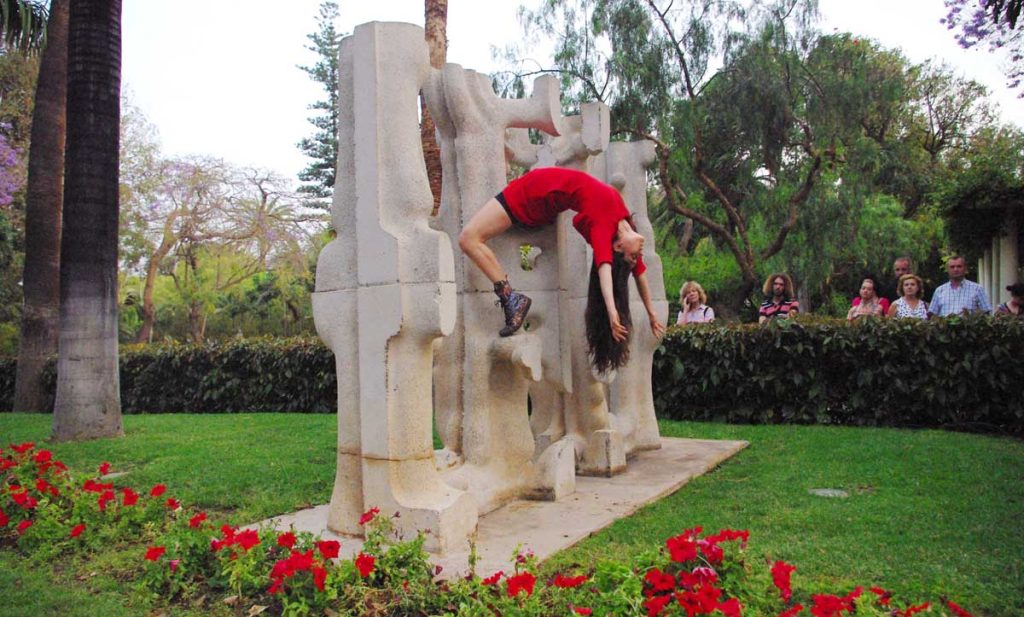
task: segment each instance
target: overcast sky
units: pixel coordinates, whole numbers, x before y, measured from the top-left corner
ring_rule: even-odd
[[[180,0],[127,0],[123,6],[123,82],[130,92],[131,100],[158,129],[166,155],[200,154],[221,157],[236,164],[265,167],[292,178],[308,163],[294,144],[312,133],[307,105],[323,96],[321,89],[297,65],[315,63],[316,55],[305,49],[307,35],[315,30],[320,0],[203,0],[201,11],[187,11]],[[911,61],[920,62],[932,58],[948,62],[955,70],[988,86],[1006,121],[1024,120],[1024,102],[1007,90],[996,57],[985,50],[961,50],[939,20],[944,15],[943,0],[820,0],[822,32],[845,31],[875,39],[888,48],[900,47]],[[487,73],[497,68],[489,50],[514,42],[521,32],[515,14],[520,3],[535,6],[539,0],[449,0],[448,31],[448,61]],[[350,33],[355,25],[370,21],[403,21],[423,25],[423,0],[339,0],[341,17],[338,32]]]

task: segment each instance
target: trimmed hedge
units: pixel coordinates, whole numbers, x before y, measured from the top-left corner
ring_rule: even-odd
[[[672,328],[654,357],[654,392],[656,409],[661,417],[750,423],[809,423],[946,428],[1024,433],[1024,321],[1005,318],[969,317],[932,321],[874,319],[852,324],[802,315],[799,319],[775,321],[765,327],[702,325]],[[121,378],[122,413],[333,412],[337,409],[334,355],[316,338],[238,340],[201,346],[174,344],[122,348]],[[0,360],[0,405],[10,410],[14,387],[15,360]],[[53,362],[46,373],[51,393],[56,388]]]
[[[869,319],[851,325],[843,321],[804,318],[774,321],[766,326],[691,326],[672,329],[654,357],[654,401],[660,414],[673,419],[707,419],[746,423],[813,423],[946,428],[1024,433],[1024,320],[983,316],[966,316],[933,321]]]
[[[334,355],[319,340],[311,338],[251,339],[201,345],[167,344],[144,346],[123,346],[121,351],[120,374],[122,413],[165,413],[286,412],[333,413],[336,408],[336,385]],[[0,403],[7,411],[12,407],[16,361],[4,358],[0,364]],[[47,366],[46,377],[51,394],[56,389],[55,360]]]

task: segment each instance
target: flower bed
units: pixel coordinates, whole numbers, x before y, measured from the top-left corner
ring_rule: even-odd
[[[536,560],[528,551],[517,555],[512,570],[445,581],[435,580],[441,570],[429,563],[422,536],[401,543],[393,538],[392,521],[373,508],[361,517],[368,535],[360,553],[351,559],[338,559],[340,543],[301,532],[243,529],[214,523],[205,513],[183,506],[162,483],[142,490],[107,481],[111,466],[102,464],[96,476],[79,483],[49,451],[24,442],[0,453],[0,544],[33,556],[53,557],[76,552],[85,554],[111,542],[134,538],[139,551],[135,585],[151,594],[155,605],[183,604],[199,596],[219,597],[251,614],[320,615],[335,611],[352,614],[399,615],[716,615],[857,616],[970,615],[953,601],[943,598],[911,604],[878,587],[849,589],[840,594],[805,594],[792,590],[795,567],[780,561],[765,563],[747,557],[748,531],[727,529],[706,535],[700,527],[686,530],[631,562],[603,561],[583,572],[556,573],[540,581]]]

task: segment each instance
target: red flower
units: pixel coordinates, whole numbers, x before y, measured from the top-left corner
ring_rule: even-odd
[[[33,456],[33,460],[37,463],[41,464],[50,461],[52,457],[52,452],[48,450],[40,450]]]
[[[146,552],[144,560],[149,561],[157,561],[165,552],[165,546],[157,546],[155,547],[149,547]]]
[[[180,562],[180,559],[174,559],[169,561],[169,568],[171,572],[172,572],[176,571],[179,566]]]
[[[286,548],[291,549],[295,545],[296,541],[296,536],[291,532],[286,532],[280,534],[277,538],[276,545]]]
[[[364,578],[368,577],[373,572],[375,561],[375,557],[360,552],[355,561],[355,566],[359,572],[360,576]]]
[[[28,442],[17,445],[11,444],[11,448],[18,453],[24,453],[34,448],[35,444],[31,442]]]
[[[887,606],[890,602],[892,594],[891,592],[887,591],[879,587],[875,586],[868,589],[873,593],[879,596],[878,599],[878,604],[883,606]]]
[[[310,570],[314,565],[313,549],[303,552],[293,552],[288,560],[290,568],[294,571]]]
[[[854,605],[853,601],[862,593],[862,588],[858,586],[855,590],[843,597],[839,597],[831,595],[816,595],[811,597],[815,604],[811,608],[811,612],[814,617],[839,617],[843,611],[852,613],[854,609]]]
[[[574,588],[581,585],[589,579],[587,575],[582,575],[574,577],[566,577],[561,574],[557,574],[552,583],[556,587],[565,589],[568,588]]]
[[[896,611],[894,614],[895,617],[911,617],[915,614],[927,610],[930,606],[930,602],[925,602],[917,606],[912,606],[902,611]]]
[[[109,472],[111,465],[109,462],[104,462],[99,465],[98,471],[101,476],[105,476]]]
[[[4,513],[2,509],[0,509],[0,527],[4,527],[8,525],[9,521],[9,517]]]
[[[771,570],[774,585],[779,589],[783,601],[788,602],[791,598],[792,594],[791,585],[791,573],[796,570],[795,566],[790,565],[780,560],[774,563]]]
[[[732,598],[724,602],[718,604],[716,608],[726,617],[741,617],[742,606],[737,598]]]
[[[316,542],[317,549],[325,559],[331,559],[339,557],[340,543],[335,540],[325,540]]]
[[[573,607],[573,611],[577,614],[582,616],[587,617],[593,614],[593,609],[584,607]]]
[[[99,483],[92,479],[87,479],[83,485],[83,490],[90,492],[96,492],[101,493],[106,490],[111,490],[114,486],[111,484]]]
[[[12,467],[17,466],[16,462],[10,459],[6,458],[0,458],[0,471],[8,469]]]
[[[372,521],[377,515],[380,511],[378,507],[374,507],[367,511],[362,514],[359,520],[359,525],[364,525]]]
[[[75,538],[81,535],[85,529],[86,525],[80,523],[72,528],[70,532],[70,537]]]
[[[671,574],[665,573],[657,568],[653,568],[645,574],[644,581],[650,586],[653,593],[665,592],[674,590],[676,586],[675,578]]]
[[[130,488],[126,487],[122,489],[123,497],[123,506],[132,506],[137,504],[139,496],[135,491]]]
[[[497,571],[489,577],[485,578],[481,581],[483,585],[487,586],[491,586],[496,584],[504,574],[503,571]]]
[[[716,544],[724,541],[741,540],[744,546],[749,540],[749,530],[740,530],[724,529],[715,534],[707,537],[706,540]]]
[[[705,612],[699,597],[695,592],[689,591],[684,591],[675,594],[675,598],[680,607],[684,610],[688,617],[692,617]]]
[[[324,591],[324,585],[327,575],[327,570],[320,566],[315,566],[312,568],[313,578],[313,582],[316,588],[320,591]]]
[[[525,571],[508,578],[507,583],[507,591],[509,598],[518,595],[521,591],[525,591],[528,598],[532,594],[536,581],[536,577],[528,571]]]
[[[804,609],[803,604],[797,604],[782,613],[780,613],[778,617],[794,617]]]
[[[717,544],[706,539],[698,540],[698,545],[701,551],[710,563],[720,563],[724,558],[724,550]]]
[[[177,510],[181,505],[177,499],[173,498],[168,498],[165,503],[166,507],[171,510]]]
[[[685,530],[684,533],[666,540],[666,547],[670,554],[671,559],[676,562],[684,562],[693,559],[697,557],[697,544],[695,540],[696,535],[702,532],[701,526],[696,528]]]
[[[953,612],[956,617],[973,617],[973,615],[958,605],[954,602],[950,600],[944,600],[947,607]]]
[[[18,534],[23,535],[27,529],[33,525],[33,521],[29,520],[25,520],[20,522],[16,528]]]
[[[260,543],[260,539],[256,530],[246,529],[234,536],[234,542],[240,545],[246,552]]]
[[[696,567],[690,574],[684,571],[679,573],[679,584],[687,588],[692,589],[698,586],[709,585],[713,585],[717,583],[718,577],[717,573],[713,569],[706,567]]]
[[[157,484],[152,487],[150,493],[150,497],[158,497],[162,495],[166,492],[166,486],[163,484]]]
[[[22,489],[18,487],[21,492],[12,493],[12,498],[14,502],[25,509],[33,509],[38,503],[36,499],[28,494],[27,489]]]
[[[655,596],[644,600],[643,607],[647,609],[648,617],[655,617],[663,611],[673,596],[664,595],[666,596]]]
[[[200,512],[189,519],[189,527],[194,529],[199,528],[202,524],[207,518],[206,512]]]
[[[283,579],[278,578],[274,579],[272,585],[268,588],[267,592],[272,595],[276,594],[281,592],[283,585]]]

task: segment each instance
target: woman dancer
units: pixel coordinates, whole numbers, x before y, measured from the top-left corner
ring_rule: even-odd
[[[629,212],[617,190],[583,172],[561,168],[544,168],[531,171],[512,182],[480,209],[465,226],[459,237],[460,248],[492,282],[505,316],[505,325],[499,334],[508,337],[521,327],[532,302],[529,297],[512,289],[506,273],[486,242],[513,227],[528,229],[554,224],[560,212],[572,210],[577,213],[573,219],[573,226],[591,246],[594,254],[585,317],[588,349],[595,367],[602,372],[622,366],[628,359],[628,344],[631,324],[627,282],[630,271],[634,275],[639,293],[647,312],[652,334],[661,336],[665,329],[656,316],[651,300],[642,257],[644,239],[633,227]]]

